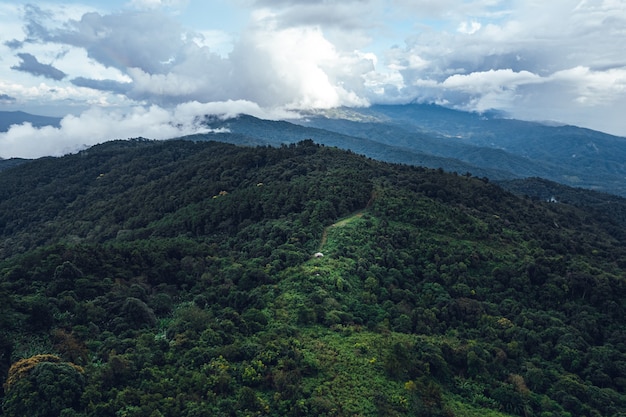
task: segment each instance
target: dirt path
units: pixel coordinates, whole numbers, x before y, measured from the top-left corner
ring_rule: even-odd
[[[331,228],[344,226],[350,222],[357,218],[361,218],[363,215],[363,211],[360,211],[347,218],[341,220],[331,225],[326,227],[323,232],[319,247],[318,248],[318,252],[321,252],[327,241],[328,236],[328,232]]]
[[[373,191],[371,196],[366,205],[364,209],[359,211],[348,217],[326,227],[323,231],[322,237],[318,248],[318,252],[322,252],[322,250],[326,243],[328,238],[328,232],[331,228],[344,226],[350,222],[357,218],[361,218],[366,210],[371,206],[377,196],[377,192]]]

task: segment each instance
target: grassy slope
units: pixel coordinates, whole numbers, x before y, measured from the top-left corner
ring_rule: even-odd
[[[389,356],[395,345],[440,345],[445,342],[451,345],[458,345],[462,342],[455,336],[398,333],[388,330],[388,322],[375,331],[369,330],[362,325],[301,326],[302,332],[300,340],[302,352],[320,373],[305,380],[304,389],[318,401],[326,404],[337,415],[377,416],[382,414],[400,416],[418,410],[429,413],[429,405],[436,404],[456,416],[473,416],[502,417],[510,415],[470,403],[471,399],[447,391],[445,387],[428,379],[430,372],[427,363],[421,372],[423,381],[418,383],[408,378],[403,379],[400,371],[395,379],[389,379]],[[369,224],[380,221],[371,216],[366,209],[339,220],[326,228],[319,250],[325,253],[324,258],[313,258],[286,272],[281,284],[282,292],[276,303],[284,308],[282,318],[296,324],[300,321],[294,313],[307,297],[306,292],[311,289],[329,297],[338,291],[352,296],[363,291],[363,284],[351,277],[354,266],[354,260],[338,255],[339,247],[351,244],[351,234],[360,234],[359,229],[367,229]],[[341,310],[341,306],[334,299],[330,299],[337,309]]]

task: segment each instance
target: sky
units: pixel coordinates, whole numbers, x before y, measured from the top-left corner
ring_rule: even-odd
[[[139,0],[75,0],[41,1],[0,0],[0,110],[64,117],[60,127],[34,128],[26,123],[0,134],[0,158],[60,155],[111,139],[137,137],[164,139],[208,130],[198,122],[203,114],[233,115],[244,113],[268,119],[297,118],[300,111],[335,107],[427,102],[470,111],[499,110],[516,119],[562,122],[626,137],[626,0]]]

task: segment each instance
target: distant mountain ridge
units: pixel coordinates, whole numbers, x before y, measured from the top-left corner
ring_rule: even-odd
[[[372,135],[370,140],[366,135],[360,137],[355,135],[338,131],[331,128],[325,129],[297,124],[292,121],[272,121],[259,119],[248,115],[241,115],[234,118],[223,120],[212,120],[207,123],[211,128],[225,128],[231,133],[221,134],[193,135],[189,139],[200,140],[218,140],[231,143],[240,144],[279,146],[296,142],[306,139],[310,139],[317,143],[349,150],[377,160],[444,169],[451,172],[465,172],[470,171],[476,176],[483,176],[495,179],[507,179],[520,177],[507,171],[478,167],[451,157],[445,157],[416,149],[411,149],[401,144],[386,143],[381,141],[378,136]],[[359,127],[364,128],[365,124]]]
[[[25,123],[29,123],[35,127],[52,126],[59,127],[60,125],[61,118],[35,115],[21,111],[0,111],[0,133],[8,131],[12,125],[20,125]],[[27,159],[17,158],[12,158],[6,159],[0,158],[0,172],[27,161]]]
[[[12,125],[18,125],[26,123],[29,123],[36,127],[51,126],[59,127],[60,125],[61,118],[35,115],[21,111],[0,111],[0,132],[7,132]]]
[[[212,116],[206,116],[206,124],[213,128],[226,128],[230,133],[191,135],[188,140],[216,140],[243,145],[265,145],[278,146],[308,139],[327,146],[334,146],[383,161],[422,166],[497,180],[510,180],[539,177],[569,186],[626,196],[626,138],[574,126],[522,121],[505,118],[498,112],[472,113],[455,110],[435,105],[414,103],[405,105],[376,105],[366,108],[337,108],[304,113],[302,118],[278,121],[262,120],[246,114],[225,120]],[[57,125],[61,119],[30,115],[22,112],[0,112],[0,129],[8,129],[11,123],[29,122],[36,126]],[[7,168],[7,161],[0,160],[0,169]]]
[[[310,139],[322,144],[346,149],[383,161],[418,165],[498,180],[507,180],[540,177],[566,185],[626,196],[626,185],[623,180],[626,176],[626,139],[574,126],[558,126],[502,118],[497,113],[477,114],[462,112],[431,105],[412,104],[404,106],[374,106],[362,109],[350,108],[313,112],[300,119],[285,121],[267,121],[244,115],[226,120],[211,118],[206,123],[213,128],[224,128],[252,143],[262,143],[274,146]],[[218,140],[230,141],[228,135],[222,135]]]
[[[401,144],[409,149],[432,154],[445,158],[454,158],[479,168],[510,172],[510,178],[542,177],[567,185],[592,189],[626,196],[626,187],[623,180],[626,176],[626,138],[619,137],[588,129],[565,125],[558,126],[503,118],[497,113],[480,114],[464,112],[427,104],[410,104],[406,105],[377,105],[361,109],[338,109],[326,112],[318,112],[297,123],[388,143]]]

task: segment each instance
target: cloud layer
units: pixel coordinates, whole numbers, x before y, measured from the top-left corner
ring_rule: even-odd
[[[138,106],[123,112],[94,107],[77,116],[69,115],[63,118],[59,128],[50,126],[37,128],[28,123],[11,127],[8,132],[0,132],[0,158],[18,157],[27,158],[36,158],[44,155],[57,156],[74,152],[83,148],[113,139],[125,139],[142,137],[152,139],[166,139],[200,133],[222,133],[222,130],[211,130],[202,124],[204,115],[215,115],[225,118],[233,117],[239,114],[249,114],[260,118],[271,119],[295,117],[287,112],[277,112],[271,113],[248,101],[226,101],[209,103],[189,102],[167,109],[154,105],[147,107]]]
[[[209,27],[187,27],[182,16],[205,2],[183,1],[135,0],[114,11],[66,5],[0,6],[5,15],[19,17],[20,31],[4,21],[2,53],[0,63],[0,105],[25,108],[46,103],[88,109],[79,116],[68,116],[60,129],[40,132],[27,126],[0,135],[0,156],[16,155],[60,154],[86,142],[72,126],[81,123],[96,123],[95,116],[129,128],[129,133],[101,128],[100,138],[151,136],[157,115],[164,126],[179,125],[176,114],[183,108],[205,111],[207,103],[252,103],[267,114],[276,114],[278,110],[429,101],[469,110],[501,109],[518,118],[556,120],[625,135],[626,129],[621,120],[626,109],[626,59],[622,53],[626,35],[626,2],[611,0],[556,0],[549,2],[537,0],[349,0],[345,1],[239,0],[230,5],[246,12],[248,21],[235,34]],[[49,137],[50,147],[40,147],[37,138]],[[130,120],[149,122],[144,132]],[[183,131],[187,133],[199,128],[191,120]],[[174,136],[180,132],[162,129]]]

